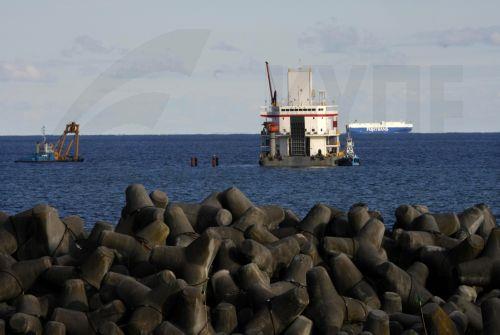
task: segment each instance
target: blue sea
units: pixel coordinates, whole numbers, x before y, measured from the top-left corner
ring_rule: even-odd
[[[500,213],[500,133],[482,134],[402,134],[384,135],[380,134],[358,135],[354,138],[357,152],[363,165],[356,167],[315,168],[302,169],[258,167],[259,135],[188,135],[154,136],[81,136],[80,152],[86,160],[82,163],[60,164],[33,164],[13,163],[17,159],[31,154],[38,136],[0,137],[0,210],[13,214],[32,207],[39,203],[48,203],[57,208],[62,216],[74,214],[83,217],[90,228],[98,219],[117,223],[124,200],[124,189],[131,183],[143,183],[148,190],[159,189],[167,192],[171,201],[198,202],[214,191],[237,185],[255,204],[278,204],[291,209],[303,217],[315,203],[322,202],[347,210],[353,203],[364,202],[372,209],[381,211],[387,225],[393,222],[395,208],[401,204],[425,204],[434,212],[458,212],[477,203],[486,202],[498,217]],[[213,154],[219,155],[220,165],[216,168],[210,167],[210,159]],[[190,168],[190,156],[198,156],[198,168]],[[52,137],[48,140],[55,142],[57,138]]]

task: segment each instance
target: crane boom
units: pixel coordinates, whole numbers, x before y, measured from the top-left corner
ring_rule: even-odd
[[[274,90],[274,95],[271,81],[271,78],[269,64],[266,60],[265,65],[266,63],[266,69],[268,81],[269,91],[270,92],[271,104],[274,106],[276,106],[276,90]]]
[[[79,152],[79,126],[76,122],[72,122],[67,124],[65,129],[63,133],[58,140],[54,154],[56,160],[62,160],[60,161],[67,160],[77,161],[79,160],[78,156]],[[66,138],[68,134],[73,134],[74,136],[65,150],[64,149]],[[73,147],[73,155],[69,156],[71,148]]]

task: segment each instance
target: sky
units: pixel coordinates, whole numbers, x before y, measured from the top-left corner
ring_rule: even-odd
[[[286,69],[310,65],[313,69],[313,84],[317,90],[325,90],[330,100],[338,106],[340,122],[396,120],[413,122],[416,132],[499,132],[500,125],[500,2],[496,1],[429,0],[303,1],[280,2],[276,1],[128,1],[124,0],[88,1],[0,1],[0,135],[18,135],[39,134],[43,125],[50,134],[60,134],[66,121],[78,121],[83,134],[145,134],[258,133],[261,126],[260,107],[269,101],[264,62],[269,60],[280,103],[286,96]]]

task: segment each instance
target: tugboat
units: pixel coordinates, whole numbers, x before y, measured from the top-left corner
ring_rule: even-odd
[[[261,117],[265,118],[261,135],[261,140],[259,164],[263,166],[280,167],[335,167],[340,148],[339,135],[337,124],[338,115],[337,106],[327,103],[325,91],[314,91],[312,84],[312,67],[303,67],[296,69],[288,69],[288,98],[280,104],[277,99],[277,92],[273,88],[268,61],[266,67],[270,98],[271,104],[261,107]]]
[[[354,143],[350,134],[349,128],[347,127],[346,126],[347,130],[346,145],[345,153],[343,152],[338,156],[340,156],[337,160],[337,165],[342,166],[358,166],[360,165],[360,161],[359,157],[355,154],[354,149]]]
[[[60,137],[56,145],[48,142],[45,133],[45,125],[42,129],[42,141],[35,144],[35,152],[29,157],[14,161],[17,163],[35,163],[58,162],[83,162],[83,158],[79,156],[79,125],[74,122],[71,123],[66,125],[66,129]],[[66,139],[68,134],[73,134],[73,136],[66,148]],[[73,147],[73,153],[70,152]]]

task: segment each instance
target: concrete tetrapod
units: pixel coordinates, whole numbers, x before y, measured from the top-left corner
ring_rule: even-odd
[[[101,325],[108,321],[112,321],[115,322],[121,319],[126,310],[125,305],[119,300],[115,300],[110,303],[88,314],[78,311],[58,307],[54,311],[51,320],[59,322],[64,324],[68,333],[77,335],[92,334],[97,334],[97,331]]]
[[[12,333],[19,334],[27,334],[42,335],[43,329],[40,319],[34,316],[28,314],[22,313],[17,313],[10,317],[9,323],[9,327]]]
[[[363,279],[363,275],[346,255],[342,253],[331,258],[329,263],[331,270],[332,278],[340,294],[349,296],[360,300],[373,309],[378,309],[381,305],[380,301],[376,292],[367,281]]]
[[[240,253],[244,256],[247,262],[251,262],[256,264],[271,277],[272,277],[274,273],[288,266],[292,260],[300,251],[300,245],[294,237],[287,237],[273,243],[268,246],[265,246],[251,239],[247,239],[240,244],[239,249]]]
[[[67,224],[60,219],[56,209],[47,205],[37,205],[32,209],[21,213],[11,217],[7,224],[11,227],[6,230],[13,231],[17,241],[17,245],[16,256],[18,260],[25,260],[48,256],[52,257],[67,254],[76,250],[76,240],[83,228],[83,222],[70,220],[74,225]],[[6,251],[11,251],[12,245],[9,247],[5,246]],[[6,234],[4,232],[4,239]]]
[[[382,222],[377,219],[370,218],[364,224],[356,236],[352,238],[336,237],[326,237],[323,239],[322,248],[326,254],[334,256],[339,253],[343,253],[349,256],[360,270],[371,274],[375,273],[377,266],[387,261],[387,254],[381,246],[384,237],[385,227]]]
[[[384,287],[389,291],[395,292],[401,296],[403,309],[412,312],[418,311],[421,304],[423,305],[432,298],[432,294],[411,277],[408,273],[391,262],[387,262],[377,266],[377,271],[381,278],[382,278]]]
[[[210,227],[225,226],[232,224],[232,216],[231,212],[225,209],[218,207],[208,205],[185,203],[176,203],[183,211],[186,217],[193,228],[196,232],[201,233]]]
[[[252,319],[245,325],[245,334],[279,334],[285,329],[299,316],[309,303],[309,299],[306,289],[294,288],[278,296],[276,296],[269,300],[268,304],[262,307],[257,311]]]
[[[56,321],[48,321],[45,326],[43,332],[44,334],[49,335],[65,335],[66,333],[66,328],[64,324]]]
[[[207,307],[205,304],[205,295],[201,287],[189,286],[185,286],[180,293],[177,307],[173,312],[172,322],[181,330],[186,334],[194,335],[197,334],[203,335],[212,334],[216,334],[211,324]]]
[[[88,301],[83,280],[79,279],[70,279],[65,282],[63,294],[61,300],[61,306],[64,308],[85,312],[89,310]]]
[[[438,304],[434,303],[429,303],[422,307],[422,313],[424,317],[427,334],[434,335],[454,335],[458,334],[454,323]]]
[[[481,305],[483,324],[483,330],[485,335],[491,335],[500,333],[500,298],[490,298],[485,300]]]
[[[41,274],[52,266],[51,261],[49,257],[42,257],[42,258],[17,262],[9,266],[0,268],[0,301],[8,300],[17,297],[30,288]]]
[[[249,208],[253,206],[252,202],[236,187],[232,187],[220,193],[217,198],[223,207],[231,212],[232,216],[235,221],[239,219]]]
[[[314,321],[314,327],[319,334],[334,334],[338,332],[342,326],[344,319],[344,303],[341,296],[337,292],[325,268],[321,267],[315,267],[307,272],[307,278],[309,298],[310,302],[305,312],[307,317]]]
[[[165,211],[164,220],[170,230],[170,233],[167,238],[167,243],[171,245],[182,246],[187,246],[196,239],[199,235],[195,231],[188,219],[181,206],[177,204],[170,204]]]
[[[213,313],[213,319],[214,329],[216,333],[231,334],[237,328],[238,322],[236,310],[235,306],[229,303],[223,302],[217,305]]]
[[[174,246],[157,246],[151,252],[149,262],[159,268],[173,271],[178,277],[184,279],[189,285],[199,285],[207,281],[210,267],[216,255],[220,245],[220,241],[214,233],[206,232],[186,247]]]
[[[490,284],[499,285],[500,280],[500,228],[494,228],[491,232],[484,248],[479,258],[474,259],[462,262],[457,267],[457,274],[459,282],[466,285],[489,286]]]
[[[155,207],[165,209],[169,203],[169,199],[166,193],[160,190],[153,190],[149,195],[149,196]]]
[[[172,280],[171,282],[162,284],[155,288],[147,292],[137,304],[132,314],[126,327],[127,334],[150,334],[160,325],[163,319],[163,312],[164,304],[176,294],[181,291],[183,284],[176,280]]]
[[[313,326],[313,322],[305,316],[301,315],[302,316],[297,317],[284,332],[283,334],[286,335],[307,335],[311,334]]]

